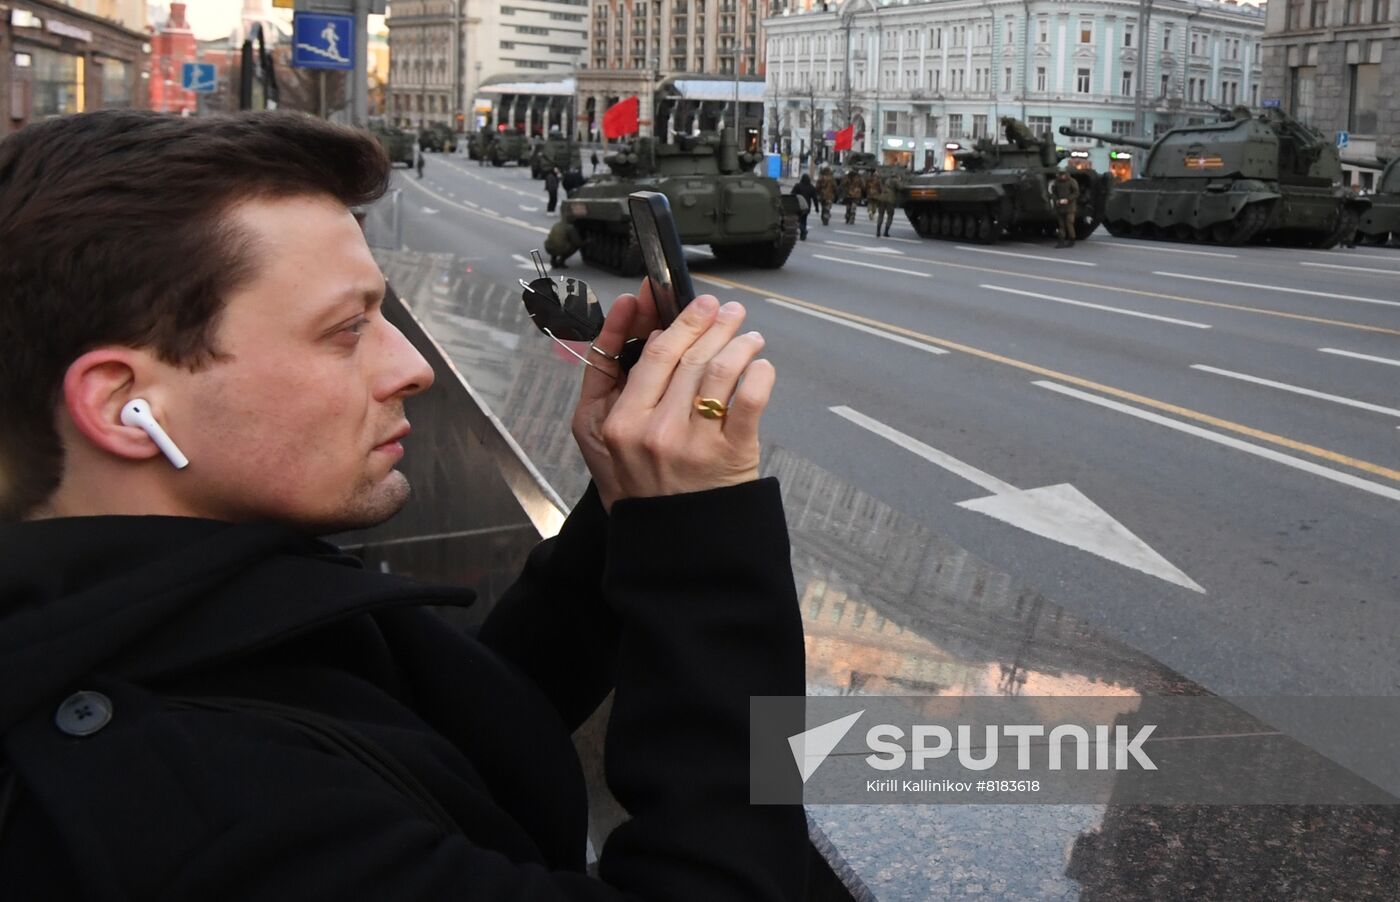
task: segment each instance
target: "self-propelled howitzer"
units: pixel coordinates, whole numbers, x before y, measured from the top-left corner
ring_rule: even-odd
[[[1343,159],[1346,164],[1381,172],[1374,180],[1374,194],[1370,195],[1371,205],[1361,216],[1357,232],[1358,239],[1368,244],[1381,245],[1400,241],[1400,156],[1390,159]]]
[[[1113,235],[1163,239],[1190,240],[1232,245],[1254,241],[1330,248],[1353,233],[1370,202],[1341,187],[1341,168],[1335,146],[1316,130],[1273,108],[1265,114],[1251,117],[1234,110],[1228,120],[1173,128],[1153,143],[1135,136],[1109,135],[1061,126],[1060,134],[1090,138],[1147,150],[1136,177],[1112,187],[1103,219]]]

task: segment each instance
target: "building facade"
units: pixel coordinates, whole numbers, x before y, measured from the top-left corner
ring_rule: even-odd
[[[1153,0],[1145,22],[1139,0],[915,0],[898,4],[847,0],[793,10],[766,20],[769,146],[797,156],[814,149],[817,161],[827,157],[831,132],[855,124],[857,149],[880,153],[885,161],[920,168],[948,168],[950,150],[994,133],[1000,116],[1016,116],[1038,133],[1087,151],[1095,167],[1125,176],[1131,167],[1131,149],[1057,135],[1061,125],[1105,133],[1158,135],[1173,126],[1216,116],[1208,103],[1258,105],[1261,91],[1263,10],[1225,0]]]
[[[770,0],[594,0],[586,68],[578,72],[579,117],[586,131],[595,131],[603,111],[618,99],[636,95],[642,101],[642,134],[652,134],[654,129],[650,120],[655,92],[665,79],[689,74],[714,80],[754,79],[763,73],[765,45],[762,36],[762,21],[776,5]]]
[[[569,76],[586,62],[589,8],[586,0],[529,0],[521,5],[484,0],[393,0],[386,23],[389,31],[390,65],[386,117],[397,125],[418,127],[432,123],[443,123],[459,129],[471,127],[475,99],[483,85],[510,77]]]
[[[198,61],[198,44],[185,16],[186,3],[170,3],[168,15],[155,28],[150,40],[151,48],[150,77],[148,81],[150,108],[160,112],[192,115],[198,111],[199,97],[195,92],[184,89],[182,80],[184,64]]]
[[[1345,142],[1341,150],[1344,157],[1393,156],[1400,152],[1400,21],[1400,0],[1277,0],[1269,8],[1264,39],[1264,96],[1294,115]],[[1372,186],[1375,173],[1347,167],[1350,183],[1366,190]]]
[[[147,34],[51,0],[9,0],[0,29],[0,50],[6,63],[0,66],[0,116],[3,120],[3,134],[17,130],[30,122],[65,114],[112,108],[146,106],[149,44]]]

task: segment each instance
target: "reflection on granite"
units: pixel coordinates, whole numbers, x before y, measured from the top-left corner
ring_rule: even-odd
[[[979,897],[991,899],[1388,899],[1397,897],[1397,807],[1313,808],[1188,806],[1175,808],[1113,805],[808,806],[814,837],[856,898],[889,900]],[[1120,642],[1107,638],[1054,603],[908,518],[786,449],[767,447],[762,471],[782,481],[806,637],[809,695],[1115,696],[1136,707],[1154,696],[1208,694],[1206,690]],[[588,475],[568,430],[581,366],[535,330],[520,301],[518,286],[490,282],[451,256],[379,250],[375,256],[403,300],[561,498],[571,501],[584,491]],[[511,555],[502,550],[487,569],[505,568]],[[449,567],[466,556],[452,552],[439,562]]]

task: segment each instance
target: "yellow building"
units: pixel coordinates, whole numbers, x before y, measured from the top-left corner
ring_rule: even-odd
[[[148,23],[147,6],[146,0],[61,0],[67,5],[79,10],[117,23],[128,29],[135,31],[144,31]]]

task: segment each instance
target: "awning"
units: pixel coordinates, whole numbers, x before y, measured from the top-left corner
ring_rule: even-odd
[[[703,101],[733,101],[735,97],[735,81],[729,80],[674,79],[671,83],[672,93],[684,99]],[[738,97],[741,102],[763,102],[765,95],[765,81],[739,81],[738,86]]]
[[[484,85],[478,90],[477,94],[557,96],[574,96],[576,89],[576,79],[567,78],[559,81],[541,82],[515,82]]]

